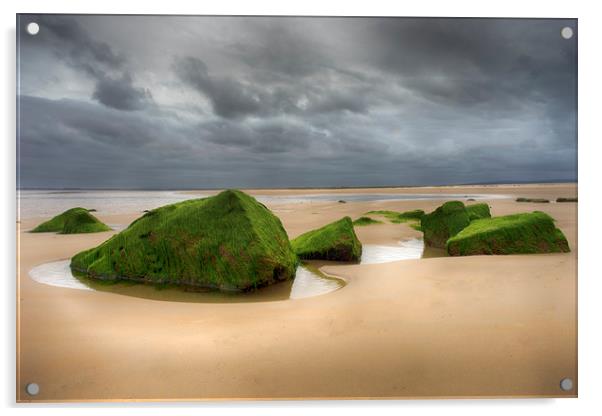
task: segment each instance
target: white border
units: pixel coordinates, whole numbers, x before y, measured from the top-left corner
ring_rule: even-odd
[[[353,414],[372,412],[383,414],[406,412],[426,414],[498,414],[519,413],[558,415],[601,413],[602,395],[599,390],[601,343],[602,274],[595,260],[600,254],[598,234],[602,231],[600,220],[601,164],[599,126],[602,93],[598,75],[602,73],[600,54],[602,18],[593,1],[557,1],[533,2],[509,0],[493,2],[456,0],[396,2],[391,1],[307,0],[294,2],[253,0],[202,2],[172,0],[159,2],[115,0],[88,2],[28,0],[5,1],[1,3],[2,39],[2,99],[0,103],[4,133],[2,143],[2,182],[4,200],[0,207],[1,241],[0,254],[5,273],[1,274],[2,288],[2,364],[3,374],[0,379],[1,405],[9,408],[7,414],[15,412],[43,412],[47,414],[80,414],[84,411],[103,416],[109,408],[125,408],[130,413],[149,415],[168,413],[174,415],[196,412],[228,414],[244,412],[249,415],[280,414],[305,414],[309,411],[318,414],[327,414],[340,410]],[[456,400],[385,402],[378,401],[210,403],[177,404],[171,403],[139,404],[36,405],[15,405],[15,104],[15,16],[16,12],[81,13],[203,14],[381,15],[424,16],[563,17],[579,18],[579,224],[579,322],[579,399]]]

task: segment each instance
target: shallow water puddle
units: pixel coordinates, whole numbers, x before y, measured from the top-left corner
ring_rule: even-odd
[[[309,266],[307,267],[301,266],[297,269],[290,293],[290,299],[297,299],[321,295],[334,291],[344,286],[345,284],[343,280],[329,277],[321,273],[318,269],[314,269]]]
[[[371,245],[367,244],[363,245],[362,252],[362,256],[360,264],[374,264],[392,262],[402,260],[419,259],[423,256],[424,248],[424,243],[422,239],[413,239],[400,241],[397,246]]]
[[[326,276],[317,269],[308,264],[299,266],[294,280],[280,283],[248,293],[227,293],[216,291],[188,291],[174,287],[160,287],[124,281],[113,283],[75,277],[72,273],[70,267],[70,260],[61,260],[40,265],[30,270],[29,275],[34,281],[47,285],[73,289],[102,291],[149,299],[169,301],[210,303],[215,302],[256,302],[303,298],[316,296],[328,293],[343,287],[345,283],[342,279]]]
[[[62,260],[43,264],[33,268],[29,272],[29,276],[36,282],[52,286],[85,290],[94,290],[85,284],[72,275],[69,265],[71,260]]]

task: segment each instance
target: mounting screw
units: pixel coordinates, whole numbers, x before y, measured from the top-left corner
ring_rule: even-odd
[[[569,391],[573,389],[573,382],[571,378],[563,378],[560,382],[560,386],[561,390],[565,391]]]
[[[26,391],[30,396],[34,396],[38,394],[39,394],[40,389],[38,384],[36,383],[30,383],[26,385]]]

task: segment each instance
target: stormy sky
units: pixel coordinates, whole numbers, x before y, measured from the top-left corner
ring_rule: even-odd
[[[576,180],[576,54],[576,20],[490,19],[195,17],[21,15],[18,30],[19,179],[21,188],[206,188],[379,186]],[[41,26],[37,36],[28,35],[24,27],[33,20]],[[565,25],[574,28],[575,36],[568,40],[559,35]]]

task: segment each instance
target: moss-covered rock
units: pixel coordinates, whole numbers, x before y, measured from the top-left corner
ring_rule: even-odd
[[[44,232],[55,232],[63,234],[92,233],[112,230],[107,225],[103,223],[90,213],[90,211],[84,208],[76,207],[66,211],[39,225],[31,231],[35,233]]]
[[[478,204],[474,204],[466,206],[466,209],[469,215],[469,219],[472,221],[476,219],[491,218],[490,208],[489,208],[488,204],[484,203],[480,203]]]
[[[460,201],[448,201],[429,214],[425,214],[421,220],[421,229],[424,235],[424,244],[431,247],[445,248],[446,243],[449,238],[455,235],[470,224],[470,216],[464,204]]]
[[[475,220],[457,234],[449,239],[447,243],[447,250],[450,255],[457,256],[488,254],[511,254],[534,253],[565,252],[570,251],[568,243],[562,231],[555,227],[554,220],[548,215],[542,212],[536,211],[531,213],[523,213],[491,218]]]
[[[551,202],[547,199],[541,198],[532,198],[520,197],[516,199],[516,202],[521,202],[540,203],[547,203]]]
[[[356,226],[366,226],[376,224],[382,224],[382,221],[376,220],[370,217],[364,216],[361,217],[353,221],[353,225]]]
[[[414,220],[420,220],[425,214],[423,210],[416,210],[401,212],[386,210],[374,210],[366,213],[366,215],[378,215],[383,216],[393,223],[403,223]]]
[[[315,230],[303,234],[291,241],[293,249],[298,256],[303,259],[315,259],[339,261],[360,261],[362,250],[362,246],[354,231],[353,224],[350,217],[344,217],[342,219]]]
[[[240,191],[228,190],[212,197],[185,201],[152,210],[135,221],[126,229],[97,247],[78,254],[71,259],[71,269],[92,278],[107,280],[129,280],[141,282],[244,291],[271,284],[294,277],[298,261],[292,249],[287,235],[279,219],[252,197]]]
[[[422,232],[421,222],[416,222],[408,225],[416,231],[418,231]]]
[[[401,213],[397,216],[397,220],[401,222],[404,222],[404,220],[421,220],[425,213],[423,210],[417,209],[419,210],[415,210],[407,211]]]

